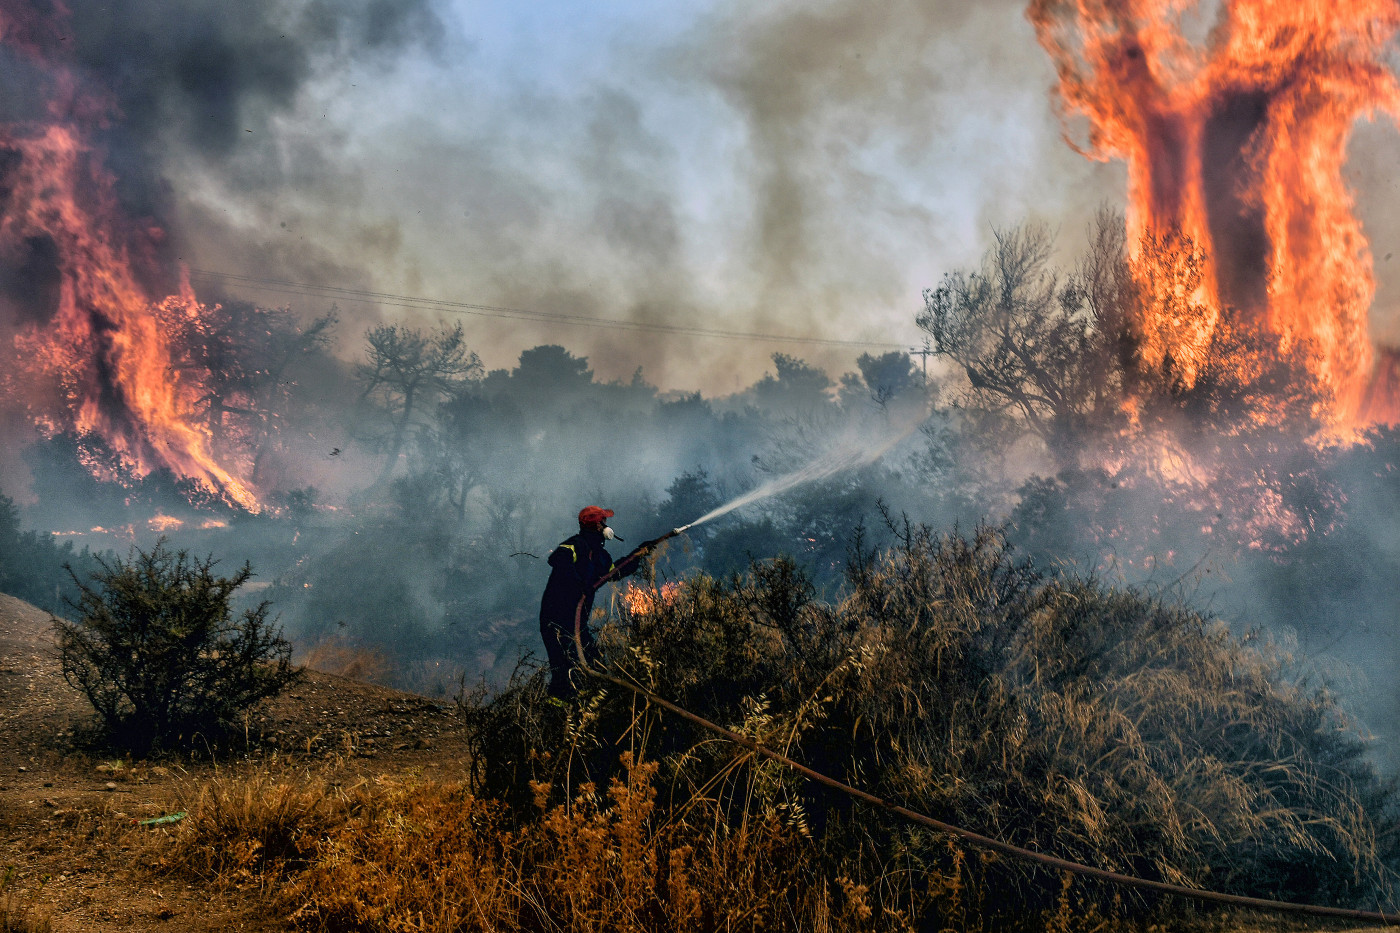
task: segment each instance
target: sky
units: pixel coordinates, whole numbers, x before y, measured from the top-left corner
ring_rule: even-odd
[[[757,380],[775,351],[793,354],[838,373],[855,369],[855,356],[920,342],[913,318],[944,271],[976,261],[995,227],[1046,218],[1076,245],[1095,206],[1122,199],[1123,167],[1090,163],[1065,145],[1051,102],[1053,72],[1017,2],[892,1],[888,4],[680,1],[671,4],[382,0],[401,19],[394,40],[377,46],[362,36],[313,45],[292,86],[275,94],[231,89],[219,146],[200,139],[198,120],[152,122],[153,155],[171,196],[164,212],[202,296],[237,295],[316,312],[328,299],[205,275],[211,272],[590,317],[871,343],[867,348],[676,335],[464,315],[471,344],[490,368],[511,366],[522,348],[557,342],[589,360],[602,379],[630,379],[636,370],[661,389],[726,394]],[[377,313],[429,327],[456,316],[354,302],[341,295],[343,353],[351,354]],[[254,6],[270,17],[299,5],[269,0]],[[140,57],[146,32],[130,30],[129,53]],[[188,55],[176,41],[159,45],[157,55]]]

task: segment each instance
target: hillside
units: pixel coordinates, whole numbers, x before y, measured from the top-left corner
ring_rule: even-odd
[[[295,689],[249,720],[245,762],[128,763],[99,757],[85,749],[80,737],[89,717],[82,697],[64,682],[53,647],[48,614],[12,597],[0,595],[0,874],[8,865],[18,868],[17,889],[30,890],[38,878],[49,877],[38,896],[40,911],[51,912],[55,933],[111,931],[260,931],[286,928],[263,918],[255,899],[222,895],[178,879],[155,877],[143,867],[153,835],[136,821],[170,813],[179,800],[216,774],[252,766],[327,772],[335,780],[346,784],[387,774],[446,780],[458,779],[465,749],[454,711],[424,698],[313,671]]]

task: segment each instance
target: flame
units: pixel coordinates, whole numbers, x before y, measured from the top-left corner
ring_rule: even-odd
[[[1128,168],[1128,236],[1133,245],[1174,234],[1198,246],[1209,258],[1190,299],[1208,311],[1184,322],[1157,319],[1137,322],[1148,338],[1143,363],[1158,366],[1169,355],[1188,384],[1221,323],[1259,324],[1278,336],[1283,349],[1302,346],[1309,370],[1331,399],[1325,417],[1336,429],[1395,417],[1396,409],[1378,410],[1372,381],[1381,377],[1367,324],[1375,287],[1370,249],[1342,175],[1349,138],[1357,119],[1400,114],[1400,84],[1383,60],[1400,24],[1400,6],[1389,0],[1225,0],[1208,31],[1199,0],[1031,0],[1027,13],[1057,69],[1064,116],[1087,120],[1088,138],[1079,150],[1095,160],[1124,159]]]
[[[0,8],[0,40],[48,72],[53,90],[48,121],[0,125],[0,256],[9,262],[38,248],[50,258],[58,279],[52,298],[34,298],[34,307],[15,307],[7,314],[23,323],[14,339],[16,365],[22,370],[35,420],[43,430],[99,438],[124,469],[141,476],[161,467],[253,512],[259,508],[255,494],[214,459],[209,436],[195,418],[201,388],[176,368],[168,322],[175,315],[197,317],[205,312],[186,283],[178,293],[159,300],[149,293],[136,270],[154,265],[149,258],[162,233],[151,226],[141,231],[120,215],[112,177],[106,172],[83,127],[102,118],[103,101],[76,93],[77,83],[65,69],[42,61],[43,27],[23,12]]]
[[[675,582],[667,582],[657,588],[647,587],[630,584],[621,591],[620,598],[622,604],[631,615],[647,615],[673,603],[679,594],[680,586]]]

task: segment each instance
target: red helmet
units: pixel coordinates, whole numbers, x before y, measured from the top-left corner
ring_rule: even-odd
[[[614,516],[615,512],[610,509],[606,509],[596,506],[588,506],[581,510],[578,515],[578,521],[581,526],[590,525],[600,525],[605,523],[608,518]]]

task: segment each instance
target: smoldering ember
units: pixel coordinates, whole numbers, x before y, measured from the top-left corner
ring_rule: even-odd
[[[97,916],[93,897],[41,881],[93,865],[112,894],[177,883],[217,902],[210,928],[434,929],[1264,929],[1272,922],[1185,897],[1182,888],[1376,918],[1400,910],[1400,264],[1396,264],[1400,6],[1378,0],[1211,0],[760,3],[617,4],[605,11],[437,0],[256,0],[250,4],[0,0],[0,594],[0,840],[0,930],[153,929],[170,917]],[[133,778],[120,807],[80,787],[95,761]],[[393,740],[327,716],[407,716]]]

